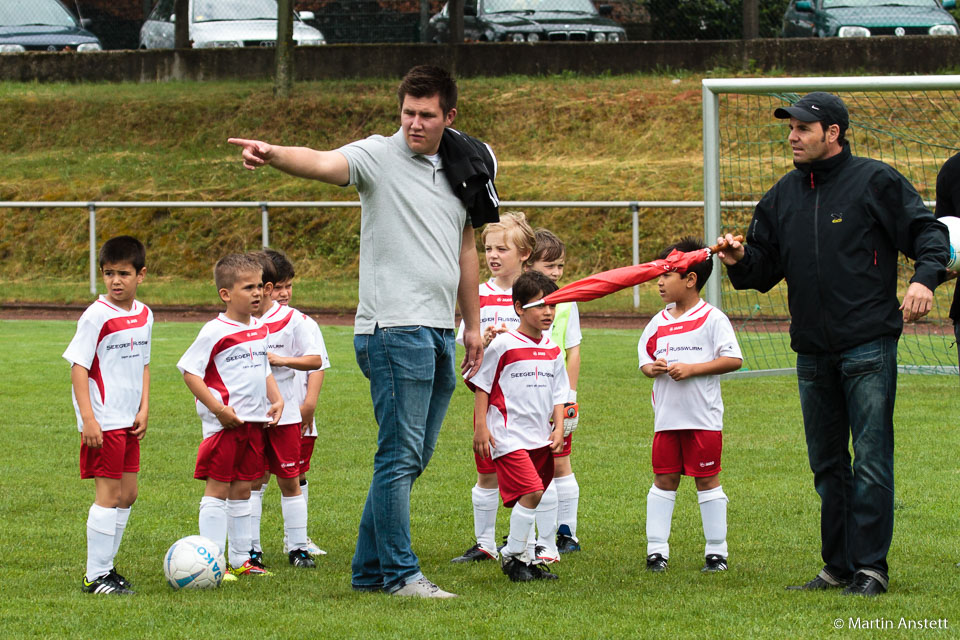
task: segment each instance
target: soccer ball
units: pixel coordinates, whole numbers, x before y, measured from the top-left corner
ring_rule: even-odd
[[[949,245],[950,255],[947,268],[951,270],[960,270],[960,218],[949,216],[939,218],[940,222],[944,223],[947,227],[949,234]]]
[[[226,567],[225,559],[217,544],[204,536],[192,535],[176,541],[165,554],[163,568],[165,577],[173,589],[206,589],[218,587],[222,581]]]

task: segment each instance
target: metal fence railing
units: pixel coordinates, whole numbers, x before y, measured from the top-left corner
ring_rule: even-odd
[[[914,35],[957,35],[957,0],[789,0],[452,0],[449,4],[443,0],[293,0],[296,18],[295,40],[302,45],[332,43],[448,42],[451,33],[452,7],[461,7],[464,38],[469,41],[543,41],[700,40],[763,37],[849,37]],[[168,48],[173,42],[175,0],[5,0],[0,3],[0,25],[50,25],[91,32],[105,49]],[[273,46],[277,0],[181,0],[188,3],[193,46]],[[60,50],[78,45],[34,39],[24,50]],[[16,45],[0,49],[2,53],[17,52]]]

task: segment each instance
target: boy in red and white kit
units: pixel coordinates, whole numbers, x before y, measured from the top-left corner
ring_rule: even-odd
[[[80,468],[81,478],[95,478],[95,500],[88,513],[86,573],[82,582],[82,592],[102,594],[134,594],[130,583],[115,570],[114,561],[138,491],[137,478],[140,459],[140,442],[147,430],[150,374],[149,369],[153,316],[150,309],[135,299],[138,286],[145,276],[145,248],[141,242],[131,236],[118,236],[105,242],[99,253],[99,265],[107,292],[85,310],[79,320],[76,334],[62,356],[70,363],[73,401],[81,438]]]
[[[667,307],[651,320],[642,334],[638,347],[640,370],[654,381],[651,399],[655,414],[655,432],[652,449],[654,481],[647,498],[647,571],[658,572],[666,571],[669,555],[668,541],[676,495],[682,473],[695,478],[706,542],[704,573],[727,570],[726,513],[728,500],[720,484],[723,406],[718,375],[739,369],[742,364],[742,355],[729,320],[720,310],[700,299],[699,292],[713,270],[709,259],[684,272],[667,272],[658,279],[659,293]],[[698,239],[688,237],[665,249],[659,257],[664,258],[673,250],[694,251],[705,247]]]
[[[300,470],[302,423],[299,399],[299,385],[295,377],[296,371],[310,371],[324,367],[324,352],[301,312],[290,306],[278,304],[273,294],[280,283],[289,284],[293,276],[293,266],[284,255],[271,249],[251,254],[263,267],[264,302],[257,314],[269,330],[268,357],[278,387],[284,402],[284,409],[278,425],[264,432],[266,467],[263,476],[254,482],[251,494],[252,526],[252,543],[251,560],[263,569],[260,529],[263,493],[271,474],[275,475],[281,492],[281,510],[284,522],[284,550],[293,566],[301,568],[314,568],[315,564],[311,556],[307,534],[307,503],[299,485]]]
[[[487,265],[492,275],[489,280],[479,285],[480,311],[480,328],[485,349],[498,333],[518,328],[521,322],[514,309],[512,295],[513,282],[523,273],[523,263],[531,256],[535,240],[534,233],[522,212],[506,212],[500,216],[500,221],[486,225],[481,235]],[[499,499],[496,470],[492,460],[475,455],[478,480],[471,492],[476,543],[461,555],[451,560],[454,564],[498,558],[495,531]],[[462,345],[464,325],[461,321],[456,341]]]
[[[486,349],[480,370],[468,383],[475,391],[475,418],[474,451],[481,458],[493,458],[500,494],[506,507],[513,508],[507,544],[500,550],[502,571],[514,582],[557,578],[528,553],[528,543],[533,540],[537,506],[553,476],[554,454],[563,447],[563,407],[569,391],[569,383],[560,350],[544,333],[554,320],[554,305],[538,305],[524,310],[525,303],[537,300],[558,289],[552,280],[539,272],[531,271],[520,276],[514,284],[512,294],[515,311],[520,319],[519,329],[499,334]]]
[[[283,411],[283,401],[272,374],[267,354],[268,328],[253,315],[260,309],[262,293],[261,267],[258,261],[248,255],[230,254],[220,259],[215,266],[214,275],[220,298],[226,304],[226,311],[206,324],[177,364],[187,386],[196,398],[196,409],[202,424],[203,440],[198,451],[194,478],[205,480],[205,492],[200,504],[199,532],[224,549],[229,536],[229,562],[231,575],[266,575],[266,571],[250,561],[251,537],[250,489],[252,481],[262,476],[264,467],[263,430],[277,424]]]

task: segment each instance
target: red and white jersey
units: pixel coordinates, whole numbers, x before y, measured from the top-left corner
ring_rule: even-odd
[[[232,407],[239,419],[246,422],[261,423],[269,422],[268,410],[270,406],[266,393],[266,378],[272,373],[267,357],[268,328],[258,319],[252,317],[249,326],[230,319],[222,313],[204,325],[193,343],[177,363],[177,368],[183,373],[190,373],[201,377],[212,393],[224,404]],[[204,439],[222,430],[220,422],[204,404],[196,400],[196,410],[201,419]]]
[[[321,330],[315,321],[308,316],[304,315],[305,322],[313,336],[315,342],[318,346],[323,358],[323,364],[320,369],[312,371],[295,371],[296,389],[297,393],[295,401],[298,407],[305,402],[307,393],[308,376],[315,371],[325,370],[330,367],[330,361],[325,346]],[[303,435],[315,437],[318,435],[316,425],[316,419],[314,418],[308,426],[307,430]]]
[[[672,304],[654,316],[645,328],[638,345],[639,367],[663,358],[669,364],[678,362],[692,364],[710,362],[720,357],[743,358],[729,319],[718,309],[701,300],[678,319],[671,315]],[[697,376],[677,382],[663,373],[654,379],[651,401],[655,412],[655,431],[693,429],[722,431],[723,406],[719,379],[717,375]]]
[[[269,332],[268,343],[268,352],[283,357],[294,357],[319,355],[324,356],[325,352],[314,342],[315,335],[305,321],[306,316],[295,308],[274,302],[272,307],[268,309],[260,319],[266,326]],[[299,407],[297,381],[295,376],[296,370],[288,367],[273,367],[272,371],[284,402],[284,409],[278,424],[283,425],[301,423]]]
[[[550,445],[551,420],[555,405],[566,403],[569,392],[569,382],[560,349],[544,335],[538,343],[515,330],[498,335],[485,350],[482,364],[476,375],[468,380],[468,386],[481,389],[490,395],[486,423],[496,445],[491,456],[496,458],[516,450],[524,449],[531,450]]]
[[[515,311],[512,299],[512,288],[499,289],[492,278],[479,285],[480,315],[480,332],[482,336],[487,328],[492,326],[499,328],[504,325],[510,330],[516,330],[520,324],[520,320]],[[458,344],[463,345],[464,322],[461,321],[456,338]]]
[[[89,371],[89,394],[94,416],[103,431],[127,428],[132,426],[142,400],[144,368],[150,361],[153,315],[150,309],[135,299],[129,312],[116,306],[102,295],[86,309],[79,319],[76,334],[62,356],[69,362],[83,367]],[[75,393],[72,394],[79,430],[82,431],[82,421]]]

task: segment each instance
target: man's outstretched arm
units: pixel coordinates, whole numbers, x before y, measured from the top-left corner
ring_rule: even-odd
[[[244,169],[253,170],[268,165],[294,176],[316,180],[340,186],[349,184],[349,167],[346,157],[338,151],[319,151],[304,147],[287,147],[270,144],[262,141],[236,138],[229,138],[227,142],[241,147],[241,153]]]

